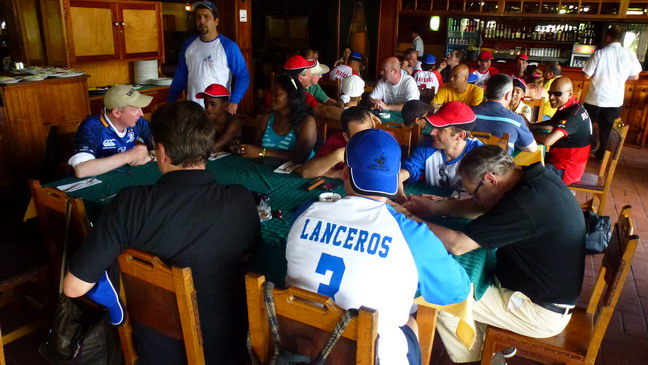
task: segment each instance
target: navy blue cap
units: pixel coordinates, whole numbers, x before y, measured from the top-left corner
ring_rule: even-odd
[[[364,195],[384,196],[390,198],[395,196],[398,190],[398,177],[401,166],[401,150],[400,146],[394,137],[386,131],[377,129],[368,129],[354,134],[348,142],[345,153],[345,163],[349,166],[350,174],[350,184],[356,193]]]
[[[121,325],[125,319],[125,313],[118,294],[110,280],[106,271],[105,270],[104,274],[98,282],[87,292],[87,296],[93,301],[106,307],[108,311],[111,322],[114,325]]]

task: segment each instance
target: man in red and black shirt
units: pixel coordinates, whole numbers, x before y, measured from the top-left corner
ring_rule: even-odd
[[[580,181],[585,169],[590,152],[590,142],[592,130],[590,118],[587,112],[574,95],[571,79],[562,77],[553,82],[548,92],[551,106],[558,109],[554,115],[549,121],[537,125],[542,126],[552,127],[549,133],[534,133],[537,142],[551,147],[546,157],[547,167],[557,172],[566,184],[570,184]]]

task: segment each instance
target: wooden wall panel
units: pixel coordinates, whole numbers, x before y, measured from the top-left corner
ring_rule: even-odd
[[[85,56],[110,55],[114,54],[116,49],[113,37],[113,14],[111,8],[96,8],[70,7],[70,14],[74,43],[74,52],[76,56]]]
[[[77,70],[85,71],[90,77],[88,80],[88,87],[106,86],[109,85],[130,83],[134,78],[131,63],[127,61],[112,61],[114,62],[91,63],[77,64],[72,67]]]
[[[41,37],[40,22],[38,12],[38,4],[37,0],[13,0],[15,12],[15,19],[19,22],[22,39],[22,44],[24,55],[24,61],[30,65],[41,65],[45,64],[45,60],[43,44]]]
[[[65,67],[69,66],[69,60],[65,25],[63,21],[62,4],[60,0],[40,0],[44,34],[43,35],[46,48],[47,64],[51,66],[58,66]]]
[[[129,35],[125,37],[125,45],[126,53],[159,52],[158,37],[158,22],[156,10],[132,9],[123,9],[124,32]]]
[[[248,68],[250,75],[250,84],[246,93],[239,106],[238,113],[245,114],[252,114],[254,109],[253,102],[254,92],[253,75],[255,74],[253,69],[254,65],[252,58],[252,6],[251,1],[237,0],[233,10],[234,15],[233,24],[236,24],[236,34],[235,41],[239,46]],[[239,13],[241,9],[247,11],[247,22],[239,22]]]
[[[383,60],[388,57],[396,55],[397,43],[398,16],[399,8],[399,0],[382,0],[380,4],[380,12],[378,29],[377,56],[376,79],[380,78],[380,66]]]

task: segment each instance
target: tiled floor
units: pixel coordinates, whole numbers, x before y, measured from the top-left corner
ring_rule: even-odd
[[[643,239],[636,253],[631,272],[625,285],[616,311],[606,334],[596,364],[602,365],[633,364],[648,364],[648,149],[639,149],[627,146],[623,151],[622,158],[618,165],[612,191],[604,214],[616,217],[623,206],[629,204],[633,207],[632,216],[636,224],[637,234]],[[27,364],[35,365],[47,363],[37,356],[36,347],[43,333],[39,333],[8,345],[5,348],[8,365]],[[581,298],[588,298],[600,259],[600,257],[588,256],[585,277],[585,281]],[[450,360],[444,352],[441,342],[437,337],[432,364],[451,364]],[[532,364],[532,362],[515,357],[507,361],[512,365]],[[598,163],[591,159],[587,171],[597,171]],[[587,198],[582,194],[576,194],[580,202]]]

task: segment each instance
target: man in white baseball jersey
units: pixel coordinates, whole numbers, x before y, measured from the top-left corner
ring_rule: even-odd
[[[358,308],[363,305],[378,310],[379,316],[378,330],[380,338],[378,354],[381,364],[421,364],[420,351],[415,330],[407,324],[415,325],[409,311],[417,289],[428,302],[439,304],[460,303],[470,293],[470,282],[465,271],[447,252],[440,241],[427,228],[425,224],[410,220],[385,203],[397,193],[401,155],[399,143],[387,132],[374,128],[355,133],[348,143],[345,156],[344,180],[347,197],[334,202],[317,202],[307,205],[298,212],[288,237],[286,250],[287,266],[286,284],[301,287],[330,297],[342,308]]]

